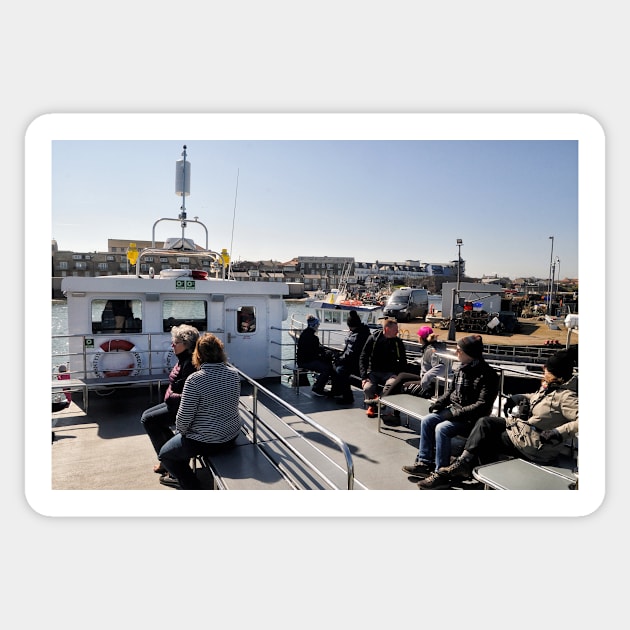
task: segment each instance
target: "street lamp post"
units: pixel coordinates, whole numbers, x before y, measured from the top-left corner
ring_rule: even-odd
[[[451,308],[449,329],[448,336],[448,341],[456,341],[455,304],[456,299],[459,300],[460,282],[461,258],[461,247],[463,243],[462,239],[457,239],[458,254],[457,281],[456,289],[452,290]]]
[[[549,236],[549,239],[551,239],[551,252],[550,256],[549,279],[548,293],[547,300],[548,300],[547,305],[547,312],[549,315],[551,308],[553,288],[552,284],[553,282],[553,275],[552,277],[553,269],[553,254],[554,236]]]
[[[556,280],[556,294],[557,298],[559,296],[560,282],[560,261],[559,257],[556,257],[557,271],[558,269]]]

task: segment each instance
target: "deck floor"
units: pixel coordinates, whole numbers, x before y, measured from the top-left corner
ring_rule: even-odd
[[[148,388],[116,389],[107,397],[90,391],[89,413],[84,412],[81,394],[75,394],[71,407],[55,414],[54,439],[52,446],[52,489],[172,490],[159,484],[159,476],[152,471],[157,460],[151,444],[139,420],[143,410],[157,403],[155,392],[152,401]],[[351,406],[340,406],[334,399],[315,397],[308,386],[301,387],[299,394],[284,381],[265,385],[280,397],[346,442],[352,454],[356,481],[370,490],[417,490],[416,481],[404,474],[400,467],[414,462],[419,443],[417,421],[411,419],[410,426],[382,427],[382,432],[377,431],[377,419],[366,417],[362,392],[354,391],[355,403]],[[289,423],[298,431],[307,430],[311,440],[341,466],[345,462],[338,448],[295,419]],[[471,484],[463,487],[477,488],[481,484]]]

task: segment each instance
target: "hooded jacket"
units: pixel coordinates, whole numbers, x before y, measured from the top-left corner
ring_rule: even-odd
[[[528,400],[530,405],[530,416],[526,419],[508,417],[506,431],[515,447],[521,451],[531,461],[548,462],[556,459],[566,439],[574,437],[578,432],[578,376],[573,376],[570,380],[561,385],[551,384],[543,387],[534,393],[512,396],[516,401]],[[561,435],[562,441],[553,441],[541,442],[540,432],[555,429]]]

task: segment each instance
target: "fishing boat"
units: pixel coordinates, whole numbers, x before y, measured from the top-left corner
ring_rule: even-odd
[[[356,311],[362,322],[373,328],[380,327],[382,318],[384,317],[383,306],[379,303],[367,303],[350,295],[347,290],[348,282],[352,267],[350,263],[343,268],[338,288],[331,289],[325,296],[322,292],[314,294],[312,298],[306,302],[306,305],[320,321],[323,329],[330,331],[337,340],[336,345],[339,345],[339,333],[347,334],[346,320],[350,311]],[[297,318],[290,326],[291,330],[301,329],[303,323]]]

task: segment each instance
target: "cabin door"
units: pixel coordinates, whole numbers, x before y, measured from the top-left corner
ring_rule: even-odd
[[[226,324],[225,347],[229,362],[233,364],[252,378],[263,378],[268,376],[270,361],[269,327],[266,300],[258,296],[250,297],[227,297],[225,306]]]

